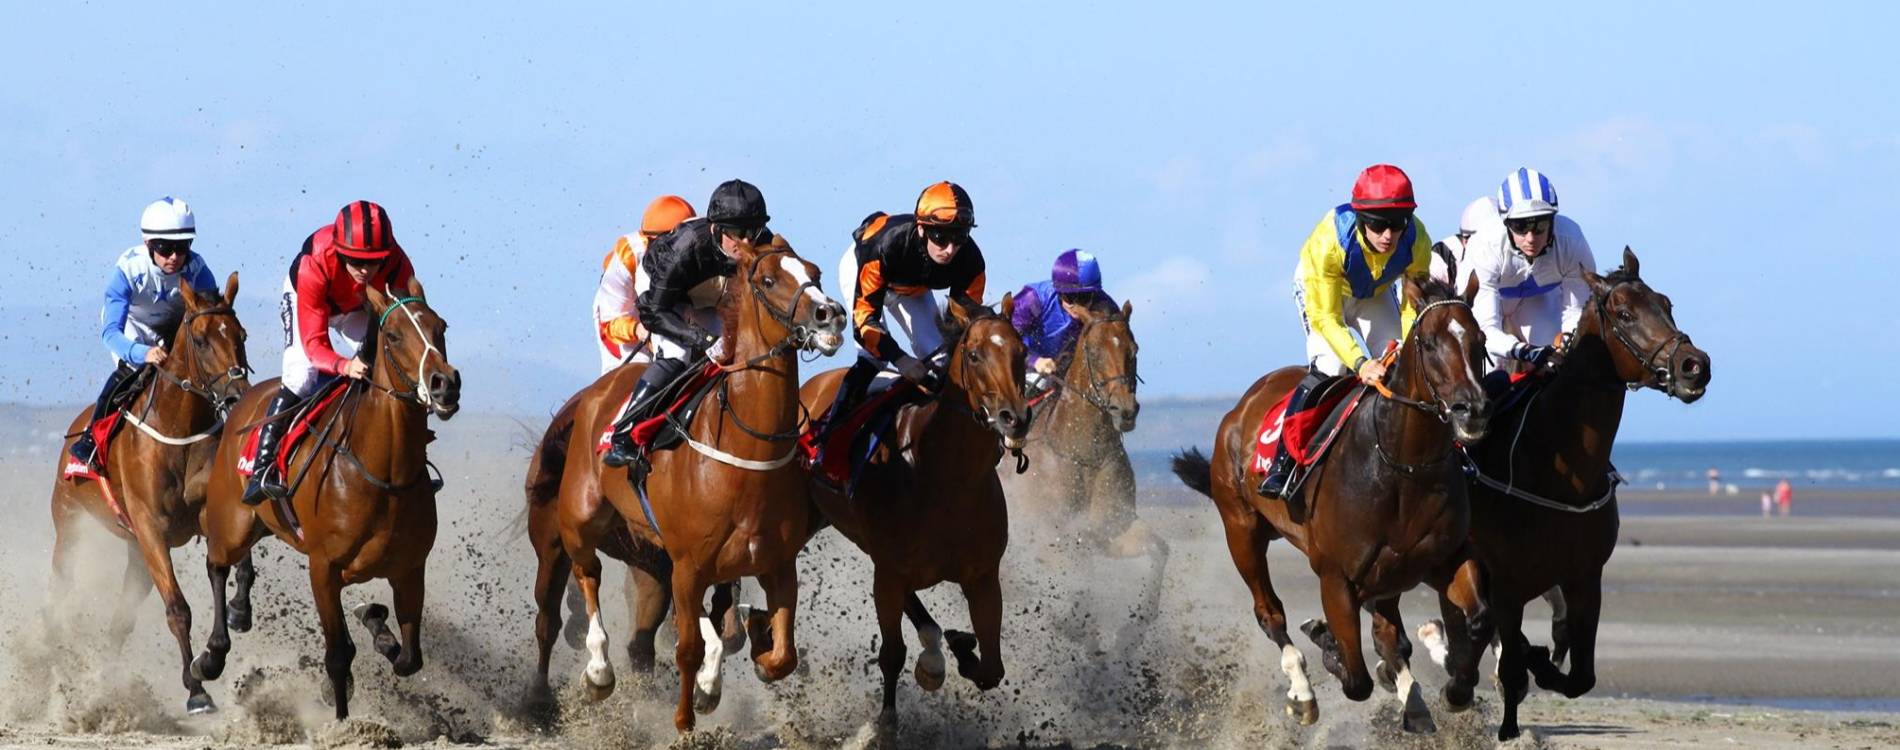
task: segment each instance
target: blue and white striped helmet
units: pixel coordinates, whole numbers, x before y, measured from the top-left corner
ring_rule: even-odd
[[[1549,180],[1538,171],[1525,168],[1520,168],[1503,179],[1496,198],[1500,216],[1505,219],[1528,218],[1558,214],[1558,197]]]

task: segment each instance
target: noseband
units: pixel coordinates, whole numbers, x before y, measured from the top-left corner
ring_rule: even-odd
[[[212,406],[216,413],[218,422],[222,423],[237,400],[240,393],[228,392],[230,386],[251,374],[251,370],[243,363],[241,343],[238,350],[240,358],[238,363],[199,386],[191,377],[179,377],[163,367],[153,368],[159,376],[185,392],[203,399]],[[196,318],[212,315],[236,317],[234,309],[229,304],[187,312],[179,324],[179,335],[191,336],[190,325]],[[202,361],[203,353],[195,344],[192,348],[191,364],[196,373],[201,374],[211,371]]]
[[[384,350],[389,348],[385,325],[387,319],[400,308],[405,314],[425,348],[416,364],[416,376],[412,379],[400,368],[396,367],[393,358],[388,362],[390,369],[403,383],[407,390],[399,391],[367,381],[372,386],[398,399],[426,409],[433,409],[435,405],[433,393],[422,385],[427,375],[425,368],[428,357],[431,352],[446,363],[446,357],[435,346],[434,342],[423,330],[415,313],[405,307],[410,303],[427,303],[421,298],[412,296],[395,299],[380,315],[377,322],[378,337],[382,343],[378,348]],[[379,360],[384,358],[379,351]]]
[[[1594,307],[1601,326],[1611,332],[1631,356],[1637,357],[1647,376],[1644,380],[1625,384],[1632,392],[1648,386],[1660,391],[1670,398],[1676,397],[1672,391],[1676,378],[1672,369],[1658,362],[1659,357],[1665,362],[1672,360],[1683,345],[1692,343],[1689,336],[1676,327],[1673,320],[1669,321],[1672,334],[1646,354],[1633,340],[1622,327],[1616,324],[1608,314],[1605,302],[1609,292],[1593,295]],[[1634,284],[1636,280],[1624,280],[1617,285]],[[1566,341],[1566,354],[1570,343]]]
[[[1418,410],[1434,416],[1444,423],[1450,423],[1452,408],[1439,394],[1435,384],[1430,378],[1421,377],[1430,396],[1430,401],[1415,400],[1392,392],[1381,383],[1373,385],[1379,394],[1384,398],[1404,406]],[[1438,307],[1451,306],[1463,307],[1469,310],[1469,304],[1462,299],[1454,298],[1428,303],[1416,316],[1412,330],[1408,334],[1407,343],[1418,334],[1427,313]]]

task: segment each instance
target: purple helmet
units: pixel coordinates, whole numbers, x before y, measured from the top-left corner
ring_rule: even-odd
[[[1092,254],[1078,249],[1070,249],[1061,254],[1057,259],[1052,270],[1052,285],[1057,294],[1098,293],[1102,291],[1101,275],[1098,263]]]

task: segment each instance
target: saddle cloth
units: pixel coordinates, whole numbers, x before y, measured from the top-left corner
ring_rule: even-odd
[[[874,382],[872,391],[857,408],[847,414],[821,445],[819,439],[818,420],[802,434],[799,443],[800,455],[806,466],[837,487],[849,488],[855,485],[857,473],[879,445],[889,439],[899,412],[903,407],[923,401],[929,397],[909,380],[881,378]],[[823,419],[832,419],[828,410]]]
[[[341,398],[348,389],[349,379],[337,377],[321,387],[317,392],[299,404],[289,418],[291,423],[280,440],[274,463],[281,478],[296,446],[314,430],[320,421]],[[250,427],[237,464],[237,471],[240,476],[249,477],[256,473],[255,458],[259,444],[260,424]]]
[[[1289,456],[1300,466],[1311,466],[1319,461],[1344,423],[1356,409],[1367,389],[1358,386],[1354,378],[1347,376],[1324,381],[1308,397],[1315,400],[1313,406],[1288,418],[1285,414],[1290,392],[1267,410],[1257,434],[1254,471],[1266,473],[1281,444],[1285,440]]]
[[[634,444],[645,454],[673,447],[684,441],[684,434],[680,429],[690,424],[700,404],[726,374],[717,363],[709,362],[699,369],[686,371],[677,379],[663,388],[663,395],[655,401],[668,404],[666,408],[651,416],[638,419],[631,433]],[[600,435],[594,449],[597,456],[610,449],[613,426],[610,422]],[[613,413],[618,414],[625,409],[632,397],[631,392]]]

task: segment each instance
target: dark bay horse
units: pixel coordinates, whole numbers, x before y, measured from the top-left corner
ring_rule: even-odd
[[[317,423],[310,438],[289,449],[283,460],[293,493],[289,500],[297,526],[271,501],[252,508],[241,501],[245,480],[236,470],[240,455],[279,384],[275,378],[249,390],[232,411],[230,419],[242,428],[228,430],[218,449],[203,517],[207,548],[207,571],[218,613],[206,650],[191,668],[206,680],[221,675],[230,646],[224,608],[250,605],[244,581],[228,606],[224,595],[230,569],[248,557],[255,543],[272,534],[308,558],[310,583],[325,642],[324,662],[338,720],[347,718],[355,647],[348,632],[341,596],[343,587],[380,578],[389,581],[401,640],[387,626],[389,609],[380,604],[358,606],[356,613],[373,635],[374,648],[392,662],[395,674],[408,677],[423,667],[420,634],[427,560],[437,532],[436,491],[427,472],[428,418],[450,419],[458,412],[462,377],[446,358],[445,321],[424,301],[422,286],[413,280],[404,290],[365,289],[365,308],[372,322],[364,346],[371,365],[368,380],[348,383],[349,390]]]
[[[216,289],[200,292],[181,282],[180,293],[185,305],[169,357],[157,368],[149,385],[127,407],[124,426],[107,449],[103,480],[55,480],[50,505],[56,535],[53,548],[53,591],[57,605],[72,602],[71,551],[81,518],[89,515],[108,531],[128,542],[122,606],[113,612],[108,632],[113,643],[123,643],[134,623],[131,608],[156,584],[165,607],[167,623],[180,648],[182,680],[188,692],[188,714],[215,712],[215,704],[191,670],[191,608],[179,588],[169,551],[200,535],[199,511],[204,506],[207,477],[225,414],[249,385],[244,343],[246,334],[231,305],[238,290],[238,273],[229,274],[221,297]],[[62,478],[73,436],[87,428],[92,409],[88,406],[70,424],[68,438],[58,455]],[[239,575],[251,578],[249,561]]]
[[[906,649],[900,619],[909,613],[925,649],[916,666],[916,680],[927,690],[937,689],[945,678],[941,645],[947,636],[960,673],[985,691],[997,686],[1005,675],[1000,650],[1002,603],[999,569],[1008,541],[1008,512],[996,468],[1005,448],[1020,450],[1030,422],[1023,390],[1025,347],[1009,320],[1014,300],[1006,294],[997,313],[952,301],[944,319],[944,340],[953,342],[943,388],[934,400],[901,411],[893,435],[862,468],[855,493],[848,498],[817,480],[811,482],[812,498],[827,520],[862,550],[874,563],[873,595],[881,639],[878,661],[883,673],[882,709],[877,727],[885,732],[895,728],[895,692]],[[938,628],[914,593],[942,582],[957,582],[968,604],[974,636]],[[815,376],[800,392],[806,408],[816,413],[831,404],[845,370],[838,369]]]
[[[1263,498],[1254,492],[1260,478],[1252,460],[1263,415],[1305,374],[1302,367],[1281,368],[1258,380],[1220,423],[1211,462],[1196,449],[1177,454],[1172,466],[1185,485],[1212,498],[1220,514],[1233,562],[1253,596],[1256,622],[1282,650],[1281,664],[1290,681],[1287,710],[1307,725],[1317,720],[1317,707],[1305,670],[1305,659],[1287,635],[1284,611],[1267,574],[1266,545],[1278,536],[1305,553],[1319,578],[1325,621],[1303,627],[1323,652],[1323,663],[1350,700],[1364,701],[1373,690],[1360,647],[1359,607],[1371,609],[1375,644],[1382,659],[1380,682],[1393,685],[1405,703],[1404,726],[1409,731],[1431,731],[1431,720],[1402,653],[1398,596],[1425,581],[1454,591],[1465,610],[1477,617],[1483,606],[1475,588],[1476,566],[1460,563],[1468,529],[1468,504],[1453,441],[1474,442],[1486,433],[1486,402],[1478,380],[1486,361],[1482,331],[1468,306],[1476,291],[1475,278],[1461,297],[1437,282],[1418,283],[1407,278],[1402,290],[1419,314],[1386,377],[1392,397],[1369,393],[1336,440],[1328,458],[1311,473],[1293,502]]]
[[[1494,439],[1468,448],[1479,474],[1471,483],[1471,549],[1484,568],[1490,616],[1500,648],[1498,674],[1506,708],[1498,735],[1502,741],[1518,735],[1517,706],[1527,693],[1527,669],[1541,687],[1575,698],[1589,691],[1595,684],[1594,646],[1601,610],[1601,572],[1614,550],[1620,526],[1610,457],[1628,392],[1646,386],[1689,404],[1703,397],[1710,379],[1710,358],[1676,327],[1671,300],[1641,280],[1637,256],[1626,247],[1620,268],[1603,277],[1585,272],[1593,294],[1552,378],[1539,390],[1494,417],[1498,425]],[[1531,647],[1521,630],[1525,604],[1557,586],[1568,613],[1560,619],[1572,645],[1570,673],[1562,673],[1543,647]],[[1449,669],[1457,682],[1475,683],[1479,652],[1467,637],[1463,614],[1457,606],[1444,606]]]
[[[737,275],[726,281],[719,302],[725,348],[718,364],[728,373],[689,423],[687,446],[654,453],[646,484],[653,525],[622,468],[606,468],[589,447],[610,423],[644,368],[638,365],[617,368],[578,393],[562,410],[572,422],[558,480],[545,464],[554,452],[545,442],[528,474],[529,532],[539,563],[535,587],[539,665],[530,696],[549,694],[546,674],[550,650],[560,631],[560,606],[570,570],[579,582],[588,611],[586,684],[597,699],[611,693],[615,683],[599,606],[600,552],[609,537],[624,533],[635,547],[663,552],[678,635],[676,657],[682,683],[674,724],[682,733],[694,727],[694,711],[710,712],[720,697],[719,664],[723,643],[703,615],[705,593],[711,585],[756,576],[767,597],[769,631],[754,629],[752,657],[762,678],[771,682],[789,675],[798,661],[792,627],[797,595],[796,556],[813,531],[813,519],[803,473],[791,458],[805,420],[798,401],[798,353],[805,349],[833,353],[843,342],[844,308],[821,293],[818,270],[777,236],[769,246],[740,248]],[[652,555],[635,555],[634,564],[653,574]],[[558,491],[547,493],[549,482],[558,482]]]

